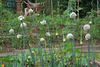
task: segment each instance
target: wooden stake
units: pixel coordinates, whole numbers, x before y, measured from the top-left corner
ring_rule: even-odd
[[[31,41],[31,33],[30,28],[31,30],[31,23],[29,18],[29,36]],[[27,4],[28,11],[30,9],[29,4],[29,0],[28,1],[28,6]],[[33,17],[31,16],[33,15],[29,14],[30,17]]]
[[[53,13],[53,5],[52,0],[51,1],[51,9],[52,21],[53,23],[54,18]],[[54,32],[54,23],[51,24],[53,24],[53,34]],[[54,34],[53,36],[53,42],[54,40]]]
[[[98,5],[98,0],[97,1],[97,11],[99,10],[98,7],[99,3]],[[97,12],[97,17],[98,17],[98,13]]]
[[[46,39],[44,42],[45,46],[45,51],[46,49]]]
[[[27,6],[29,10],[29,0],[28,1],[28,6]]]
[[[3,35],[3,30],[2,19],[2,0],[0,1],[1,5],[1,29]]]
[[[52,0],[51,1],[51,9],[52,21],[54,20],[53,13],[53,7]]]
[[[98,7],[98,0],[97,1],[97,12],[99,10]]]
[[[78,2],[77,9],[80,9],[79,8],[79,0],[76,1]],[[78,43],[79,34],[77,32],[77,41]],[[77,12],[78,17],[77,20],[79,20],[79,10],[78,10],[78,14]],[[79,27],[77,27],[77,31],[79,31]],[[79,22],[77,22],[77,25],[79,25]]]
[[[79,4],[79,0],[78,0],[78,4],[77,8],[79,9]],[[79,10],[78,11],[78,21],[79,19]]]

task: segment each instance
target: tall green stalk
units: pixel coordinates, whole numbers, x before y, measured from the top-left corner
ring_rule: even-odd
[[[81,28],[81,32],[80,36],[81,34],[81,39],[80,43],[81,47],[81,55],[80,58],[81,56],[80,61],[80,66],[82,67],[81,62],[82,64],[82,44],[83,46],[82,39],[82,25]]]
[[[95,67],[95,50],[93,46],[93,37],[92,28],[92,24],[91,26],[91,30],[90,28],[91,32],[91,38],[92,44],[92,48],[93,60],[93,67]]]
[[[65,41],[63,41],[65,52],[65,56],[67,54],[66,51],[66,46]],[[67,64],[67,56],[66,58],[66,66]],[[65,38],[64,35],[63,33],[63,38]]]
[[[90,49],[89,40],[87,40],[88,52],[88,67],[90,67]]]
[[[12,41],[13,51],[13,67],[15,67],[15,62],[14,51],[14,45],[13,38],[13,34],[11,34]]]
[[[20,43],[20,47],[22,58],[22,67],[23,67],[23,55],[22,50],[21,39],[19,39]]]
[[[49,67],[49,65],[47,59],[46,48],[46,46],[44,50],[45,54],[45,58],[47,65],[47,67]],[[46,34],[46,32],[45,27],[47,26],[44,26],[44,29],[43,29]],[[45,41],[45,46],[46,44],[46,39]],[[45,36],[45,35],[44,34],[44,36]]]
[[[74,41],[70,40],[71,44],[72,53],[72,57],[73,67],[75,67],[74,60],[73,49],[73,43],[72,42]]]
[[[23,29],[22,27],[23,33],[23,45],[22,58],[22,67],[27,67],[23,64],[25,64],[25,30],[22,22],[21,20],[22,25]]]
[[[62,51],[60,43],[59,36],[57,36],[59,47],[62,55]],[[62,57],[62,56],[61,54],[62,63],[63,67],[64,67],[64,61]]]
[[[32,15],[32,20],[34,25],[36,36],[37,43],[38,47],[38,51],[40,59],[40,60],[42,67],[43,67],[42,61],[43,59],[41,58],[43,58],[40,53],[41,53],[39,45],[38,37],[36,27],[35,23],[33,19],[34,17]]]

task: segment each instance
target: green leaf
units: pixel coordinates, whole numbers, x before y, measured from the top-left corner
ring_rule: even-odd
[[[75,10],[78,11],[79,11],[83,9],[84,8],[79,7],[79,8]]]
[[[4,51],[0,45],[0,49],[3,53]]]

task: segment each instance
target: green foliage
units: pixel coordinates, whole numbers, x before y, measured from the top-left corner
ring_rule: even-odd
[[[66,34],[72,31],[67,30],[70,29],[71,27],[65,25],[76,25],[75,28],[73,28],[72,29],[74,29],[75,29],[75,37],[80,36],[82,24],[82,23],[86,24],[90,24],[89,23],[91,19],[92,18],[93,18],[92,21],[93,29],[92,27],[93,33],[93,38],[94,36],[95,40],[97,40],[100,38],[97,36],[100,36],[99,31],[100,28],[98,27],[99,21],[99,16],[98,18],[96,17],[95,16],[95,12],[96,12],[95,10],[91,10],[91,12],[88,12],[88,14],[85,18],[77,20],[74,21],[74,23],[71,19],[70,21],[68,10],[65,10],[62,15],[58,13],[62,10],[58,9],[57,8],[57,12],[55,9],[54,14],[55,12],[54,16],[54,20],[52,22],[52,16],[50,15],[40,14],[38,17],[38,14],[33,14],[34,16],[35,17],[31,18],[29,16],[24,17],[27,18],[23,21],[29,25],[29,23],[31,23],[31,27],[30,32],[32,34],[28,35],[30,34],[26,35],[28,36],[28,41],[29,39],[31,44],[36,42],[37,41],[33,42],[35,40],[36,40],[34,36],[31,36],[29,35],[32,35],[33,32],[32,32],[34,28],[34,24],[35,24],[39,35],[38,37],[40,38],[44,36],[43,33],[45,34],[47,31],[44,29],[50,29],[50,32],[52,32],[53,28],[57,28],[53,30],[55,31],[55,34],[57,30],[60,35]],[[18,39],[16,39],[16,36],[18,33],[23,34],[22,29],[19,27],[21,23],[22,22],[18,21],[18,15],[17,15],[10,11],[5,9],[4,11],[3,9],[3,15],[2,19],[3,23],[3,30],[7,31],[3,33],[5,34],[3,35],[9,35],[9,29],[13,28],[15,30],[14,39],[13,41],[16,42],[13,44],[17,45],[18,44],[17,40],[18,42]],[[47,25],[44,27],[39,23],[43,20],[46,20],[47,21]],[[29,26],[27,26],[26,32],[29,32]],[[11,43],[12,42],[8,40],[10,39],[6,39],[7,43]],[[85,35],[83,31],[83,39]],[[54,36],[51,36],[52,39]],[[45,32],[43,31],[41,30],[45,30]],[[80,41],[80,37],[78,38]],[[32,19],[30,22],[29,21],[31,19]],[[76,34],[79,33],[78,35]],[[55,37],[56,39],[56,36]]]
[[[60,48],[54,47],[56,48],[52,48],[52,50],[55,52],[53,53],[54,55],[53,59],[54,57],[54,61],[57,67],[62,66],[62,62],[61,58],[65,59],[64,60],[64,64],[67,65],[69,65],[71,63],[72,59],[72,52],[70,42],[66,43],[62,43],[61,45],[66,46],[66,50],[65,47],[62,47],[62,52],[64,53],[61,53]],[[7,65],[7,67],[12,66],[14,62],[16,63],[17,61],[17,65],[21,67],[21,66],[23,62],[22,63],[22,54],[18,54],[17,56],[13,56],[9,55],[4,57],[0,57],[0,60],[3,62],[9,63],[11,64]],[[80,60],[82,62],[81,65],[83,66],[87,66],[87,55],[83,56],[81,60],[80,54],[81,54],[79,50],[80,49],[75,49],[75,53],[73,55],[74,58],[73,58],[75,62],[76,60],[75,65],[79,65],[80,63],[79,64]],[[41,57],[42,55],[44,60],[47,64],[48,63],[48,61],[50,66],[52,62],[51,61],[51,57],[49,52],[46,52],[46,54],[42,48],[41,51]],[[25,56],[26,60],[24,62],[26,65],[32,65],[33,66],[34,65],[33,62],[31,55],[29,52],[25,52]],[[39,57],[38,49],[36,48],[32,49],[34,48],[31,49],[33,54],[34,54],[36,63],[37,65],[37,61],[38,63],[39,64],[41,63],[39,62],[38,62],[40,60],[40,55]],[[45,57],[45,56],[47,56],[47,62]],[[30,59],[29,57],[30,55]],[[71,64],[70,66],[72,66]],[[74,49],[74,46],[73,47]]]
[[[47,38],[49,37],[45,37],[45,39],[50,41],[51,42],[53,42],[53,37],[56,43],[58,40],[57,36],[55,34],[58,33],[59,33],[58,36],[60,40],[59,42],[61,42],[61,46],[59,47],[52,47],[53,52],[53,56],[48,52],[43,51],[43,49],[39,48],[41,50],[40,52],[41,56],[39,56],[38,50],[37,48],[32,49],[32,52],[35,56],[35,61],[36,61],[41,65],[38,61],[39,60],[43,57],[44,61],[50,64],[51,67],[51,63],[54,63],[51,60],[52,57],[56,66],[59,67],[63,65],[62,59],[64,59],[64,64],[67,65],[67,64],[71,66],[70,67],[74,64],[71,64],[73,60],[72,59],[72,47],[73,49],[74,47],[73,43],[71,48],[71,43],[67,42],[68,43],[62,43],[62,37],[60,37],[61,36],[66,35],[71,32],[72,33],[75,33],[75,40],[77,37],[77,35],[80,36],[81,31],[82,23],[87,24],[89,24],[90,19],[92,22],[92,26],[93,26],[89,31],[89,33],[92,29],[93,33],[93,37],[99,39],[100,33],[99,35],[100,29],[98,26],[100,18],[100,17],[95,17],[95,10],[91,10],[91,12],[88,12],[88,14],[85,18],[73,21],[73,20],[69,18],[69,14],[68,10],[66,10],[61,14],[59,13],[63,10],[59,8],[56,9],[58,10],[54,10],[54,15],[53,19],[51,15],[48,15],[39,13],[41,15],[37,15],[38,13],[33,13],[32,17],[28,16],[27,15],[23,21],[23,22],[27,23],[28,26],[27,26],[25,34],[27,34],[27,37],[25,37],[25,44],[29,44],[28,43],[32,46],[36,44],[37,46],[36,37],[31,35],[35,32],[34,29],[35,29],[34,26],[36,26],[36,31],[38,32],[38,36],[39,40],[40,38],[45,36],[45,33],[49,31],[49,32],[54,34],[50,36],[50,39]],[[12,47],[13,45],[18,48],[21,49],[22,46],[23,48],[23,40],[21,39],[18,40],[16,37],[16,36],[18,33],[23,34],[23,30],[20,27],[21,22],[18,19],[18,15],[14,14],[13,11],[11,11],[4,9],[2,13],[3,15],[2,19],[3,25],[3,30],[6,30],[6,32],[4,32],[4,35],[9,35],[9,29],[13,28],[15,31],[14,35],[13,36],[14,39],[12,41],[15,43],[10,46]],[[3,57],[0,57],[0,61],[9,63],[11,64],[7,66],[9,67],[13,67],[12,66],[14,62],[12,61],[16,60],[17,64],[21,67],[22,61],[22,54],[20,54],[16,56],[11,56],[11,55],[1,58]],[[81,64],[78,62],[82,61],[82,66],[87,66],[87,55],[82,56],[82,59],[80,56],[81,52],[80,54],[79,49],[75,49],[75,53],[73,53],[73,56],[75,63],[76,66],[78,66]],[[28,58],[28,56],[31,56],[29,52],[25,52],[25,59],[24,63],[28,65],[36,65],[33,62],[32,58]],[[40,23],[42,20],[46,20],[47,24],[45,25],[41,25]],[[76,10],[76,11],[80,10],[84,10],[84,7],[77,9]],[[76,0],[72,0],[73,3],[71,5],[72,7]],[[83,41],[84,39],[85,34],[83,31],[82,35],[83,35]],[[11,43],[11,41],[7,39],[8,42],[6,43]],[[82,37],[78,37],[78,39],[79,41]],[[0,47],[0,49],[3,53],[2,47]],[[60,48],[62,48],[62,52],[61,54]],[[47,61],[45,58],[46,54],[47,56]],[[69,9],[73,11],[73,8],[71,8]],[[60,7],[64,6],[65,5],[60,5]],[[0,41],[2,42],[5,40]],[[49,45],[53,44],[54,43],[52,43]],[[67,1],[64,2],[67,3]],[[37,42],[40,43],[40,42],[41,41]],[[48,47],[49,44],[47,44]],[[54,49],[56,48],[57,50]],[[68,61],[67,63],[65,62]],[[64,8],[66,8],[65,6]],[[30,27],[29,26],[30,23]],[[30,30],[28,29],[30,28]],[[40,44],[39,46],[41,46]],[[66,51],[66,55],[65,53]],[[71,27],[72,26],[74,27]],[[73,31],[74,29],[74,32]],[[30,35],[29,33],[30,32]],[[44,43],[43,44],[44,46]],[[62,46],[64,47],[61,47]]]

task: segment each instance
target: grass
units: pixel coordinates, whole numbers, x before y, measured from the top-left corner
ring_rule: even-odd
[[[98,53],[95,53],[95,60],[100,62],[100,53],[96,52]],[[84,54],[88,54],[89,53],[82,53],[84,56]],[[92,56],[92,53],[90,53],[91,56]],[[92,58],[92,57],[91,57],[91,58]]]
[[[95,57],[96,61],[100,61],[100,53],[95,53]]]

